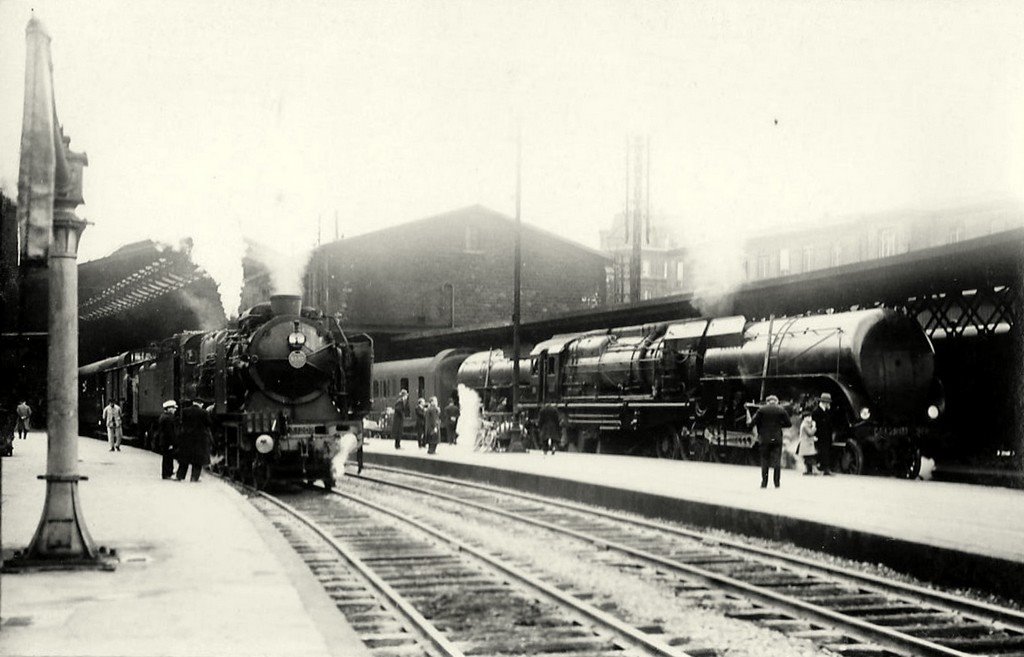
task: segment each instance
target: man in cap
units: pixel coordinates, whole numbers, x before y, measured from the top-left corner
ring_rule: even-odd
[[[177,443],[177,423],[176,419],[177,403],[173,400],[168,400],[163,403],[163,411],[157,422],[154,438],[154,443],[158,452],[162,455],[161,470],[162,479],[172,479],[174,472],[174,456]]]
[[[823,392],[820,396],[818,405],[812,412],[811,416],[817,428],[817,441],[816,446],[818,453],[818,463],[823,475],[831,475],[831,449],[834,436],[835,422],[835,415],[831,407],[832,399],[830,392]]]
[[[394,406],[394,413],[392,419],[392,433],[395,444],[395,449],[400,449],[405,417],[409,414],[408,392],[404,388],[399,392],[399,397]]]
[[[780,488],[781,472],[782,430],[792,426],[789,416],[785,409],[779,405],[777,395],[768,395],[765,402],[748,421],[748,426],[756,427],[758,433],[761,469],[761,488],[767,488],[769,468],[774,468],[774,488]]]

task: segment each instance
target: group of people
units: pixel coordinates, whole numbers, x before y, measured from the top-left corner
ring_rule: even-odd
[[[174,461],[178,462],[176,480],[182,482],[191,467],[191,482],[199,482],[203,466],[209,465],[212,439],[211,420],[206,410],[196,403],[185,399],[179,412],[177,403],[173,400],[163,402],[163,411],[157,422],[154,432],[155,444],[158,452],[162,455],[161,468],[162,479],[170,479],[175,476]]]
[[[830,475],[831,449],[835,426],[834,415],[831,409],[831,393],[825,392],[820,395],[816,406],[803,409],[798,432],[797,454],[803,458],[806,475],[811,475],[816,462],[823,475]],[[769,395],[762,406],[747,420],[748,426],[756,428],[759,442],[761,473],[761,488],[767,488],[769,471],[773,469],[773,482],[776,489],[781,486],[781,461],[783,442],[783,430],[792,426],[789,414],[780,404],[777,395]]]
[[[457,437],[456,429],[461,410],[453,397],[444,409],[440,408],[437,397],[430,397],[429,401],[419,398],[414,408],[410,409],[408,390],[402,389],[393,407],[391,430],[396,449],[401,449],[405,418],[410,415],[410,411],[415,414],[415,431],[419,448],[427,447],[427,454],[434,454],[439,441],[456,445]]]

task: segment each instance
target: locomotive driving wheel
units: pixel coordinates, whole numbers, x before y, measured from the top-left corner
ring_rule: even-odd
[[[681,458],[682,450],[682,442],[679,434],[672,426],[666,425],[655,429],[654,436],[656,454],[659,458],[670,459],[677,459]]]
[[[838,460],[838,470],[843,473],[848,474],[862,474],[864,467],[864,456],[863,449],[857,440],[853,438],[847,438],[845,447],[843,447]]]

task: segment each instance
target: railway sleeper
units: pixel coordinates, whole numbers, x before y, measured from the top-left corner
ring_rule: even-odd
[[[542,651],[554,653],[562,653],[581,652],[589,655],[596,650],[604,650],[613,651],[622,649],[611,639],[594,636],[581,638],[574,640],[570,639],[554,640],[534,636],[524,637],[520,641],[488,640],[461,640],[453,642],[465,655],[491,655],[504,654],[515,655],[534,654]]]
[[[884,647],[871,644],[823,644],[822,647],[828,650],[844,657],[897,657],[898,653],[895,653]]]
[[[1001,632],[998,632],[986,637],[970,638],[945,638],[938,641],[944,646],[967,652],[992,652],[1001,654],[1007,652],[1024,650],[1024,636],[1018,635],[1011,636]]]
[[[940,625],[955,622],[955,616],[951,613],[939,611],[920,611],[912,613],[881,615],[861,615],[862,620],[878,625],[890,627],[895,626],[909,626]]]
[[[877,607],[885,605],[897,607],[890,599],[882,595],[858,593],[847,593],[849,594],[799,596],[802,601],[834,609],[855,609],[871,605]]]
[[[388,647],[393,647],[412,643],[416,643],[416,639],[408,633],[404,632],[395,633],[364,635],[360,637],[362,641],[368,648],[373,649]]]
[[[990,625],[978,623],[952,623],[948,625],[929,625],[925,626],[917,625],[891,626],[892,629],[909,635],[941,642],[946,638],[968,638],[983,637],[992,633],[994,629]]]

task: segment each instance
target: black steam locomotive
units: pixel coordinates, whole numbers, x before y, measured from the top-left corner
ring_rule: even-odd
[[[750,322],[741,316],[660,323],[557,336],[535,346],[520,368],[521,407],[531,430],[567,447],[584,451],[612,451],[711,461],[755,462],[755,440],[745,425],[750,404],[774,393],[793,413],[814,403],[823,392],[832,396],[839,427],[833,451],[836,470],[849,473],[876,472],[916,478],[944,407],[941,387],[935,376],[933,347],[916,320],[886,308]],[[512,363],[499,352],[485,352],[466,358],[459,370],[459,382],[480,392],[486,409],[511,396]]]
[[[369,336],[347,337],[335,320],[312,308],[302,307],[299,296],[279,295],[248,310],[239,318],[237,328],[206,332],[185,332],[165,339],[149,351],[130,352],[80,368],[80,418],[86,427],[97,423],[107,399],[121,402],[127,432],[140,437],[146,447],[151,447],[152,432],[165,400],[194,399],[209,410],[214,423],[213,458],[214,468],[263,488],[270,480],[323,480],[328,487],[334,485],[331,463],[343,434],[361,435],[363,418],[369,410],[373,346]]]

